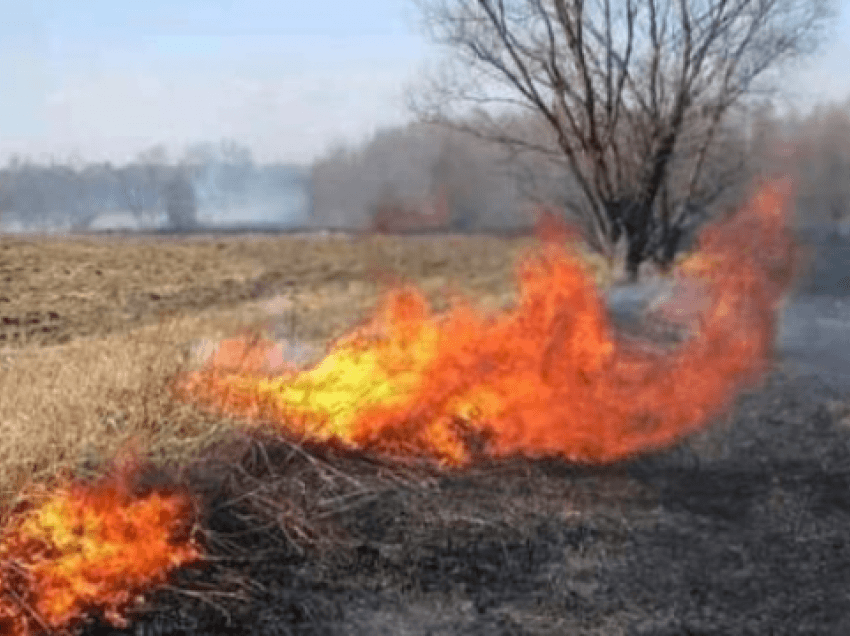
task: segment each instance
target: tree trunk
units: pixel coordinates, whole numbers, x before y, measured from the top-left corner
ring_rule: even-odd
[[[639,275],[639,265],[646,259],[650,232],[651,215],[641,208],[646,206],[633,199],[622,198],[604,202],[603,206],[610,222],[610,233],[608,238],[613,246],[625,235],[627,253],[625,266],[630,279],[635,282]]]
[[[672,267],[675,258],[678,252],[683,234],[682,229],[678,227],[666,228],[662,241],[658,263],[663,273],[668,273]]]
[[[636,282],[639,278],[639,266],[646,259],[649,240],[649,226],[651,209],[648,213],[646,204],[636,204],[630,212],[626,227],[627,250],[626,261],[626,271],[631,282]]]

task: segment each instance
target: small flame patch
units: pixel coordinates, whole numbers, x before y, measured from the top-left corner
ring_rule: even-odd
[[[136,464],[128,460],[101,482],[93,485],[71,484],[61,487],[30,509],[15,515],[0,536],[0,625],[2,633],[21,636],[48,631],[67,631],[93,611],[99,612],[115,626],[126,626],[124,611],[140,593],[164,581],[170,570],[201,559],[201,552],[188,536],[177,536],[179,527],[185,527],[191,509],[186,496],[155,491],[139,497],[132,494],[130,485],[135,483]]]

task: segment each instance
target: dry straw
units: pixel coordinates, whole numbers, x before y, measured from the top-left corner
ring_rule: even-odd
[[[224,314],[213,316],[174,318],[126,333],[95,339],[83,339],[52,347],[25,346],[17,350],[4,352],[0,366],[0,508],[5,508],[28,483],[48,483],[59,475],[95,477],[118,451],[131,443],[158,462],[179,462],[205,444],[225,434],[228,422],[205,414],[172,398],[171,382],[191,361],[192,343],[201,335],[211,338],[219,337],[232,327]]]

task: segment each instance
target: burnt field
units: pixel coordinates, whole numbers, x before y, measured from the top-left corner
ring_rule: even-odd
[[[206,538],[213,561],[204,568],[182,570],[170,588],[150,596],[127,631],[93,623],[82,634],[842,634],[850,628],[850,536],[850,409],[814,379],[789,378],[778,372],[761,388],[742,397],[727,419],[678,449],[605,468],[570,465],[560,461],[519,459],[479,465],[464,472],[440,472],[395,466],[373,458],[309,449],[309,456],[277,441],[252,439],[228,448],[221,463],[185,475],[207,497]],[[297,533],[280,529],[287,510],[280,502],[303,506]],[[313,495],[297,488],[313,483]]]
[[[578,465],[555,459],[482,459],[466,469],[447,469],[334,448],[296,444],[258,433],[238,432],[209,446],[194,461],[164,462],[148,476],[151,483],[179,481],[199,495],[196,533],[208,556],[203,565],[181,569],[167,587],[138,600],[126,629],[112,627],[95,617],[77,628],[78,634],[637,634],[850,634],[850,395],[840,383],[823,381],[809,366],[802,373],[789,352],[760,386],[749,389],[704,432],[671,449],[608,466]],[[383,285],[402,280],[417,282],[439,304],[447,284],[493,308],[511,302],[513,260],[530,242],[503,238],[330,239],[218,237],[214,240],[2,241],[0,248],[0,314],[7,353],[123,333],[176,315],[284,298],[272,322],[290,338],[321,344],[363,318]],[[797,285],[799,298],[842,298],[844,277],[830,268],[838,244],[814,251],[814,267]]]

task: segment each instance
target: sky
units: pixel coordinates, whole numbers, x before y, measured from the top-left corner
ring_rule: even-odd
[[[411,120],[404,101],[405,91],[440,54],[419,28],[417,10],[410,0],[77,0],[0,0],[0,164],[14,154],[37,159],[128,162],[144,149],[162,143],[176,159],[189,143],[232,139],[250,147],[256,160],[309,163],[336,146],[364,141],[378,129]],[[843,100],[850,97],[850,0],[841,0],[841,16],[821,54],[799,70],[788,74],[788,85],[803,106],[818,100]]]

